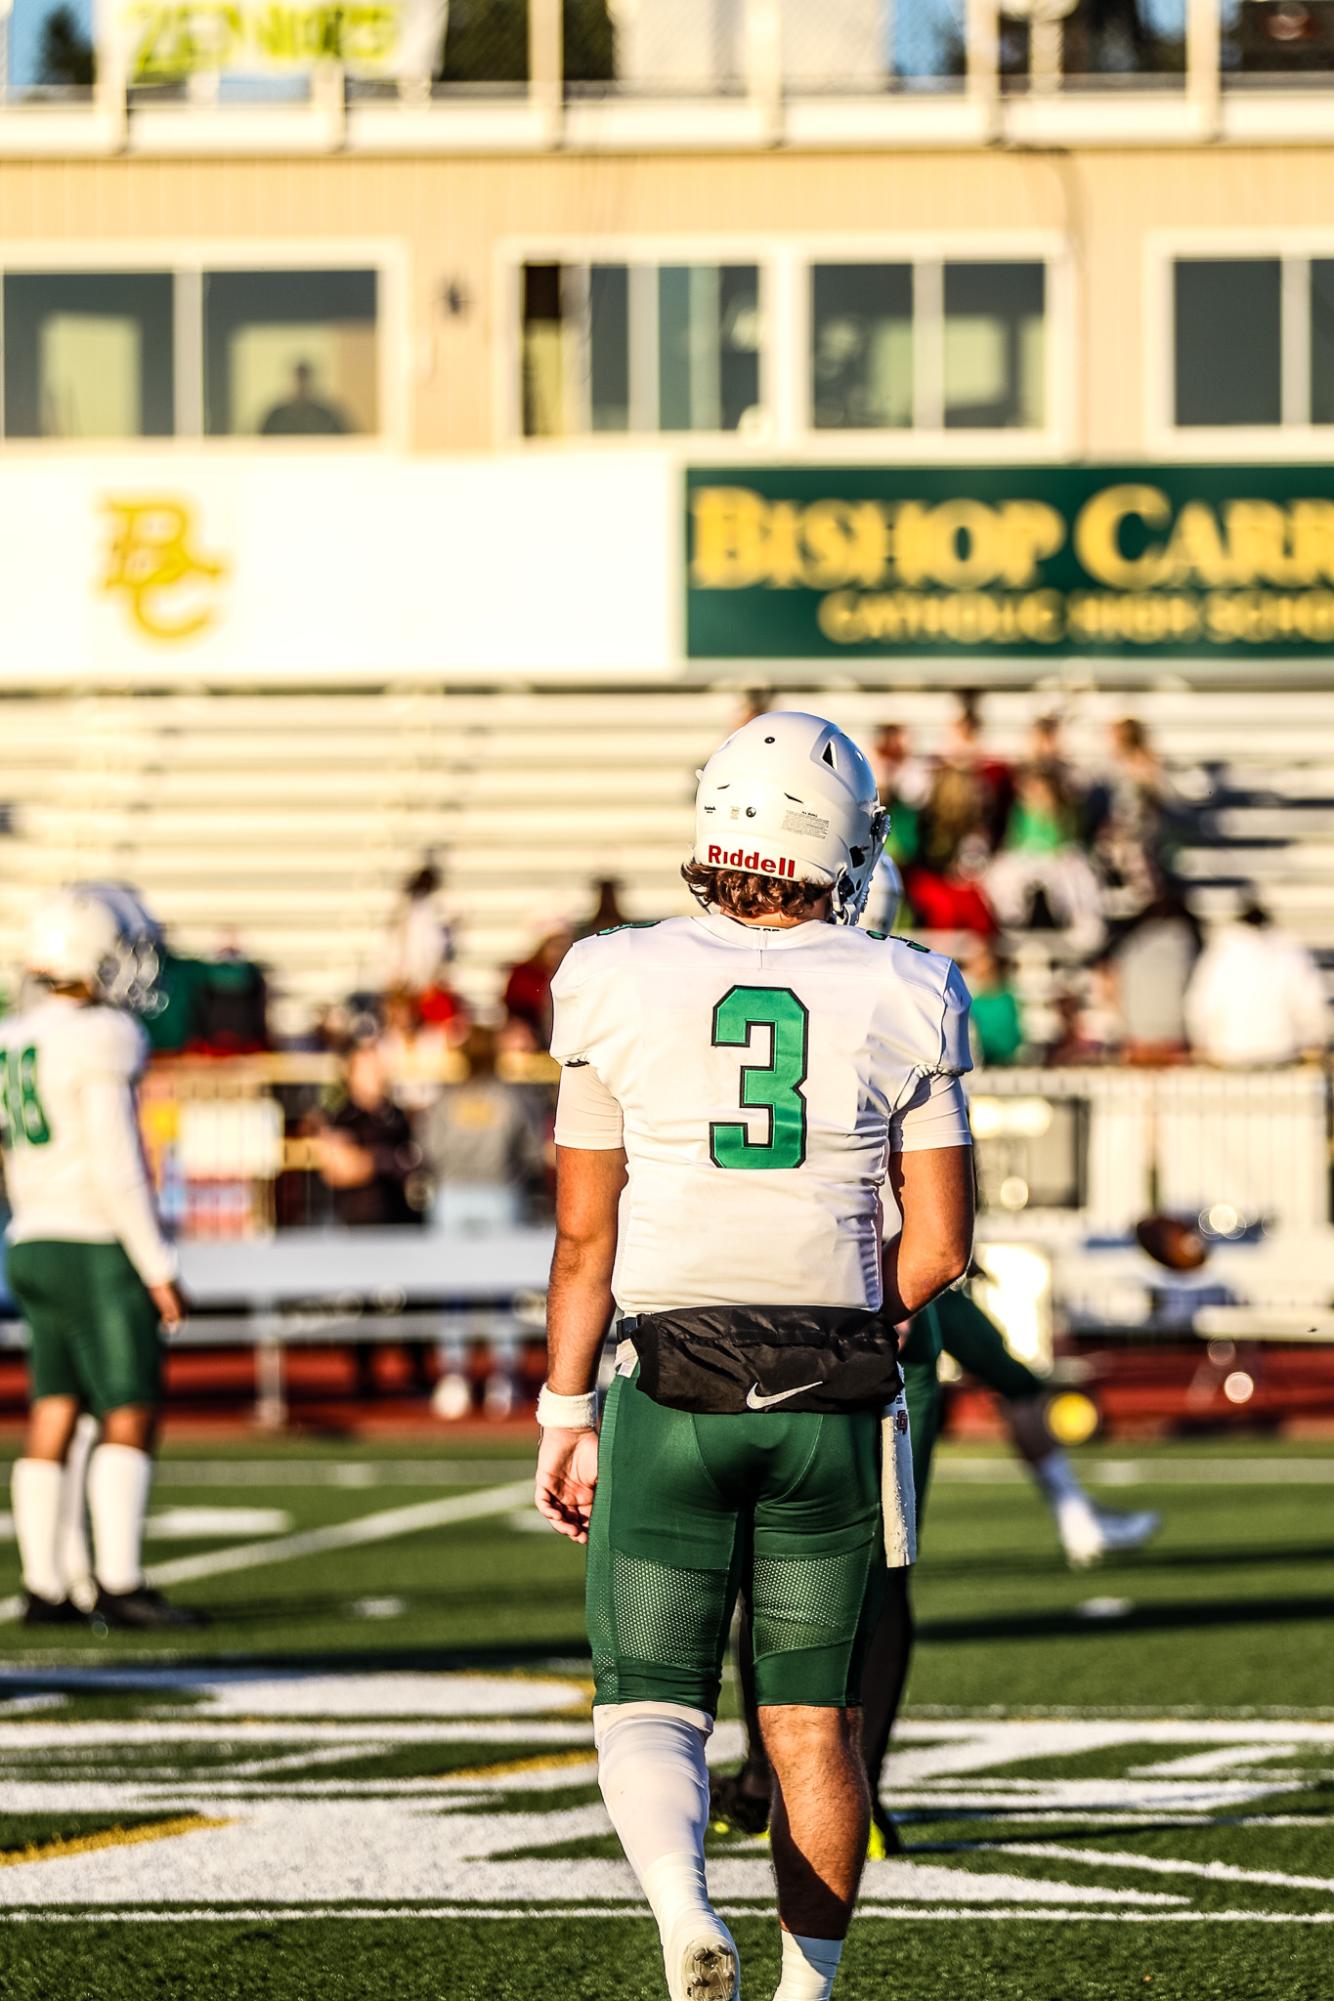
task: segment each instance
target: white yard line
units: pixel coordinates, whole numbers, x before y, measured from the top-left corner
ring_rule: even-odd
[[[485,1907],[462,1904],[442,1906],[350,1906],[240,1907],[93,1909],[75,1912],[38,1909],[5,1909],[5,1924],[145,1924],[289,1922],[320,1920],[493,1920],[546,1923],[574,1919],[615,1919],[652,1923],[647,1909],[623,1905],[544,1906],[539,1912],[523,1907]],[[1284,1913],[1249,1911],[1096,1911],[1035,1907],[879,1905],[862,1898],[858,1907],[858,1920],[1003,1922],[1104,1923],[1114,1924],[1233,1923],[1293,1925],[1334,1923],[1334,1912]],[[725,1918],[766,1915],[764,1904],[723,1902],[715,1906]]]
[[[1246,1869],[1218,1861],[1199,1862],[1141,1855],[1127,1851],[1105,1851],[1055,1845],[1005,1843],[1005,1853],[1033,1858],[1075,1862],[1098,1867],[1161,1874],[1192,1876],[1213,1881],[1313,1890],[1328,1894],[1334,1891],[1334,1879],[1294,1875],[1278,1871]]]
[[[1080,1476],[1088,1486],[1128,1486],[1160,1482],[1183,1485],[1334,1484],[1334,1457],[1290,1459],[1167,1456],[1142,1459],[1079,1459]],[[1013,1458],[978,1458],[951,1454],[947,1447],[934,1460],[932,1479],[963,1484],[1022,1484],[1032,1479],[1028,1469]]]
[[[349,1521],[274,1539],[252,1542],[155,1565],[150,1578],[154,1585],[164,1587],[254,1569],[267,1565],[390,1540],[409,1534],[506,1513],[531,1496],[531,1481],[520,1481],[482,1491],[377,1512]],[[22,1599],[13,1597],[0,1602],[0,1623],[15,1621],[22,1609]]]

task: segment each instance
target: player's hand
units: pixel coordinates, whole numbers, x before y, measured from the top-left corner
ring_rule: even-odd
[[[169,1337],[179,1330],[187,1314],[188,1308],[185,1295],[177,1283],[169,1282],[149,1287],[150,1296],[158,1312],[163,1329]]]
[[[559,1532],[580,1544],[586,1544],[598,1470],[598,1433],[591,1429],[549,1428],[542,1432],[534,1499],[539,1513]]]

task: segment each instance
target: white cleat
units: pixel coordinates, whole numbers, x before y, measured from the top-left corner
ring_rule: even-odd
[[[1161,1516],[1155,1511],[1146,1509],[1126,1512],[1105,1509],[1083,1501],[1065,1504],[1058,1514],[1058,1527],[1067,1562],[1074,1568],[1088,1568],[1109,1555],[1125,1553],[1140,1549],[1156,1534],[1161,1525]]]
[[[727,1927],[709,1912],[688,1918],[676,1927],[665,1955],[670,2001],[740,2001],[740,1972],[738,1951]]]

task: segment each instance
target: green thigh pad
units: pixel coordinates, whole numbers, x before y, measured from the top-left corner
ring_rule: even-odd
[[[158,1403],[161,1393],[162,1347],[158,1314],[149,1294],[120,1243],[33,1241],[10,1245],[7,1254],[7,1281],[30,1332],[30,1383],[32,1400],[53,1396],[74,1397],[97,1416],[128,1405]]]
[[[966,1293],[954,1291],[943,1293],[933,1304],[938,1316],[943,1346],[960,1367],[1003,1398],[1020,1401],[1045,1394],[1045,1385],[1029,1368],[1010,1353],[999,1329]]]
[[[745,1581],[753,1609],[756,1682],[759,1703],[843,1707],[859,1701],[862,1651],[878,1610],[882,1578],[879,1417],[873,1413],[822,1414],[769,1412],[701,1416],[656,1405],[631,1378],[618,1377],[607,1401],[589,1546],[588,1620],[599,1704],[653,1699],[716,1712],[726,1640],[738,1587]]]

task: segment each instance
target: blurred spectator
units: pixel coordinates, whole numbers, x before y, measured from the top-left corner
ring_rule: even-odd
[[[979,943],[968,957],[966,968],[967,983],[972,997],[971,1026],[976,1058],[980,1065],[1001,1066],[1015,1064],[1025,1040],[1020,1003],[1009,964],[986,943]]]
[[[379,1228],[418,1225],[425,1221],[419,1204],[411,1199],[419,1184],[422,1160],[406,1114],[388,1098],[384,1063],[377,1043],[367,1040],[356,1045],[345,1059],[342,1104],[319,1122],[315,1134],[315,1151],[321,1177],[331,1192],[334,1218],[345,1227]],[[376,1392],[376,1350],[384,1345],[360,1340],[351,1347],[359,1396],[368,1398]],[[423,1343],[404,1343],[412,1385],[421,1396],[431,1389],[428,1352]]]
[[[1151,903],[1117,940],[1106,960],[1114,981],[1116,1005],[1122,1031],[1123,1055],[1131,1063],[1149,1064],[1181,1061],[1187,1053],[1185,994],[1200,948],[1200,929],[1176,884],[1161,882]]]
[[[545,1051],[550,1045],[551,1023],[551,982],[573,940],[572,930],[566,924],[544,936],[532,954],[511,969],[503,992],[503,1002],[507,1015],[527,1024],[532,1032],[536,1047]]]
[[[1072,813],[1072,833],[1086,847],[1096,830],[1097,819],[1104,806],[1104,798],[1091,783],[1088,774],[1070,758],[1064,740],[1064,722],[1059,714],[1047,713],[1034,719],[1030,728],[1026,766],[1049,772]]]
[[[980,880],[1008,820],[1013,788],[1008,766],[987,752],[982,743],[976,696],[964,696],[933,774],[920,819],[916,861],[905,871],[906,893],[927,929],[966,929],[988,936],[995,930],[995,920]]]
[[[1102,881],[1104,914],[1114,922],[1133,918],[1155,901],[1161,880],[1172,875],[1173,853],[1184,824],[1185,808],[1149,739],[1145,724],[1134,718],[1123,718],[1110,728],[1112,766],[1106,782],[1090,796],[1089,820],[1093,830],[1093,858]]]
[[[314,371],[309,361],[301,360],[294,365],[291,395],[272,406],[263,418],[260,428],[263,435],[337,435],[347,433],[352,427],[340,407],[317,396],[314,387]]]
[[[1071,985],[1054,994],[1051,1004],[1056,1021],[1056,1035],[1046,1048],[1044,1061],[1052,1068],[1101,1062],[1109,1055],[1111,1047],[1106,1010],[1090,1004],[1080,987]]]
[[[931,776],[927,764],[911,752],[907,731],[902,725],[890,723],[880,726],[874,742],[871,761],[876,774],[880,803],[891,815],[887,851],[901,866],[913,861],[918,853],[921,814],[930,789]]]
[[[222,1055],[254,1054],[271,1047],[267,1021],[268,993],[263,969],[243,953],[236,939],[229,937],[222,945],[216,959],[209,963],[202,998],[201,1036],[211,1053]]]
[[[620,904],[621,884],[617,878],[596,879],[592,885],[595,897],[594,907],[589,916],[579,924],[575,936],[582,938],[625,925],[630,920]]]
[[[385,994],[383,1006],[384,1028],[378,1044],[393,1102],[414,1117],[428,1110],[439,1097],[445,1082],[444,1073],[454,1041],[445,1023],[423,1020],[422,998],[403,988],[392,988]]]
[[[345,1059],[342,1102],[319,1122],[314,1138],[318,1169],[332,1196],[333,1214],[339,1223],[353,1228],[419,1225],[424,1218],[409,1193],[422,1162],[406,1115],[388,1096],[385,1066],[378,1044],[363,1041]]]
[[[1098,880],[1086,855],[1077,843],[1078,810],[1064,789],[1059,766],[1035,764],[1022,768],[1004,836],[1004,851],[992,861],[986,877],[987,893],[998,920],[1008,928],[1054,928],[1071,933],[1073,942],[1088,950],[1099,943],[1103,933]]]
[[[1237,920],[1215,932],[1194,970],[1185,1001],[1185,1018],[1196,1053],[1206,1061],[1229,1067],[1279,1064],[1324,1051],[1328,1040],[1328,1008],[1322,980],[1313,956],[1296,938],[1275,928],[1268,912],[1253,899],[1245,904]]]
[[[385,986],[422,994],[442,981],[442,969],[453,956],[453,932],[443,903],[441,870],[433,861],[426,861],[406,881],[388,931]]]
[[[547,1165],[547,1148],[522,1095],[496,1077],[497,1036],[486,1027],[474,1026],[463,1049],[470,1069],[466,1080],[444,1088],[422,1126],[422,1150],[436,1186],[433,1214],[436,1224],[448,1231],[482,1232],[514,1227],[522,1220],[530,1193],[541,1188]]]

